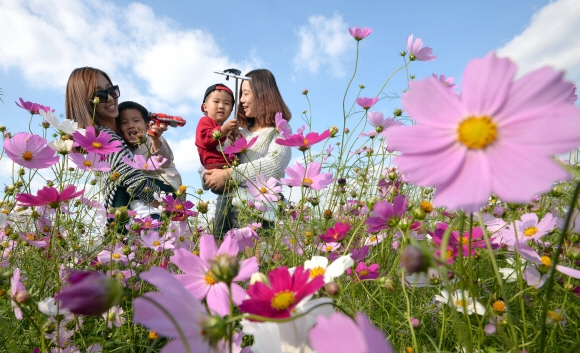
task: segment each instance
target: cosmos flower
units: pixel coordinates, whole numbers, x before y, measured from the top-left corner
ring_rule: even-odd
[[[233,145],[229,146],[228,146],[224,149],[224,153],[227,155],[232,155],[242,153],[246,153],[249,149],[251,147],[254,145],[258,137],[259,136],[257,136],[248,141],[244,138],[239,138],[235,141]]]
[[[101,155],[93,152],[86,153],[86,155],[79,153],[74,152],[69,154],[69,158],[76,164],[79,169],[87,171],[101,171],[105,172],[111,170],[110,164],[105,161],[101,161]]]
[[[341,276],[346,270],[354,265],[354,262],[349,254],[345,256],[342,256],[335,260],[329,265],[329,259],[326,257],[318,256],[314,256],[309,260],[305,261],[304,266],[304,270],[310,270],[309,274],[310,278],[314,278],[320,276],[324,277],[324,283],[329,283],[335,278]]]
[[[362,280],[369,279],[377,279],[379,276],[378,270],[379,268],[378,264],[373,264],[369,266],[364,262],[359,262],[356,267],[355,269],[358,279]],[[347,269],[347,273],[352,276],[353,274],[351,268]]]
[[[143,246],[151,249],[157,252],[160,252],[166,249],[174,249],[174,244],[172,243],[176,240],[169,234],[165,234],[161,237],[158,231],[150,231],[141,236],[141,242]]]
[[[464,313],[470,315],[475,313],[479,315],[485,315],[486,311],[485,306],[469,297],[468,292],[459,290],[456,291],[451,294],[446,290],[442,290],[441,295],[435,295],[435,301],[446,304],[455,309],[459,312]]]
[[[371,34],[372,30],[371,28],[364,28],[353,27],[349,28],[349,30],[350,35],[357,41],[359,41],[365,38],[369,35]]]
[[[326,139],[330,137],[330,130],[327,130],[319,134],[316,132],[310,132],[304,136],[302,132],[295,134],[289,136],[284,139],[280,138],[276,139],[275,142],[280,145],[292,147],[298,147],[299,150],[303,152],[309,149],[313,145]]]
[[[276,131],[278,131],[282,137],[286,138],[290,136],[291,134],[291,130],[289,126],[288,121],[284,119],[282,114],[283,113],[279,112],[275,115],[275,127]]]
[[[327,172],[321,173],[321,164],[317,162],[311,162],[306,168],[297,161],[293,167],[286,168],[285,171],[289,178],[281,178],[280,181],[284,185],[300,187],[300,186],[309,188],[315,190],[322,190],[332,183],[333,177],[331,173]]]
[[[423,47],[423,43],[421,39],[417,38],[413,41],[414,36],[412,33],[407,40],[407,49],[410,55],[410,61],[418,60],[419,61],[432,61],[437,57],[432,55],[432,48],[428,47]]]
[[[326,232],[320,235],[320,239],[326,243],[333,242],[337,242],[343,239],[351,228],[348,222],[343,222],[335,222],[335,226],[328,228]]]
[[[14,271],[10,281],[11,285],[10,293],[10,297],[13,309],[14,314],[17,320],[23,320],[23,315],[22,311],[16,302],[23,303],[19,299],[19,295],[27,295],[27,293],[24,285],[21,281],[21,276],[20,269],[16,268]]]
[[[52,109],[51,111],[50,107],[41,105],[37,103],[34,103],[29,101],[25,101],[21,98],[19,98],[21,104],[18,104],[18,102],[15,102],[17,106],[18,106],[23,109],[28,111],[29,113],[33,115],[35,114],[39,114],[39,110],[41,109],[45,111],[49,111],[53,112],[56,110]]]
[[[566,179],[567,173],[551,157],[575,149],[580,143],[580,109],[567,101],[567,92],[569,85],[562,77],[562,73],[549,68],[542,68],[514,81],[516,65],[508,59],[498,57],[492,51],[482,59],[473,60],[467,65],[462,82],[463,90],[461,100],[448,89],[432,78],[410,82],[411,90],[403,94],[402,103],[405,110],[417,124],[410,126],[396,126],[387,130],[386,135],[390,145],[402,154],[393,160],[413,184],[423,186],[432,186],[436,188],[433,204],[437,207],[445,206],[452,210],[463,209],[467,212],[475,212],[487,203],[492,192],[505,202],[526,203],[535,195],[550,190],[554,181]]]
[[[56,297],[62,308],[67,309],[72,313],[82,315],[98,316],[105,312],[120,301],[122,293],[122,286],[118,281],[107,276],[102,273],[94,271],[72,271],[68,277],[70,285],[62,289]]]
[[[17,195],[16,198],[20,205],[25,206],[49,206],[52,208],[58,208],[60,203],[73,199],[83,194],[85,190],[77,191],[75,185],[69,185],[60,192],[55,188],[46,186],[39,190],[36,196],[31,194],[23,193]]]
[[[273,202],[277,202],[279,198],[278,195],[282,190],[282,186],[278,185],[278,180],[272,177],[267,180],[263,174],[259,174],[254,181],[247,180],[249,181],[246,184],[248,191],[254,199],[254,200],[271,203]]]
[[[384,130],[392,126],[402,125],[401,123],[391,118],[385,118],[382,112],[369,111],[367,115],[367,119],[370,125],[376,128],[376,132],[381,134],[381,136],[384,136]]]
[[[52,126],[58,130],[71,135],[78,129],[78,123],[70,119],[64,119],[62,122],[55,116],[54,111],[45,110],[41,108],[38,113],[43,117],[45,121],[49,122],[51,126]]]
[[[443,74],[439,75],[433,74],[430,76],[437,80],[446,87],[450,89],[454,89],[457,85],[453,83],[455,79],[453,78],[455,77],[448,77],[448,78],[444,75]]]
[[[71,140],[64,140],[60,139],[58,140],[52,141],[47,144],[47,145],[58,153],[64,155],[68,154],[71,150],[73,146],[73,141]]]
[[[42,136],[21,132],[15,135],[11,138],[4,139],[4,149],[7,155],[13,162],[30,169],[41,169],[49,167],[53,165],[59,161],[59,157],[55,155],[55,151],[47,146],[47,142]]]
[[[367,232],[372,233],[391,227],[396,226],[400,218],[407,210],[407,198],[404,196],[396,196],[394,199],[392,204],[387,201],[380,201],[375,204],[369,216],[364,223],[368,226]]]
[[[266,284],[259,282],[250,285],[247,292],[249,299],[244,300],[239,306],[240,310],[247,313],[273,318],[283,318],[290,317],[292,311],[303,299],[319,290],[325,284],[322,275],[311,279],[309,274],[310,270],[306,270],[301,266],[297,267],[291,276],[287,267],[283,266],[278,268],[271,270],[268,275],[271,285],[269,288]]]
[[[117,140],[112,141],[112,136],[108,133],[104,131],[100,131],[97,137],[97,135],[94,126],[88,126],[84,135],[78,131],[74,131],[73,138],[75,142],[75,146],[81,147],[88,152],[92,152],[101,154],[106,155],[112,153],[117,152],[121,150],[121,142]]]
[[[153,171],[160,169],[163,164],[168,160],[160,156],[152,156],[147,159],[145,155],[135,154],[132,160],[125,156],[122,156],[122,160],[133,169]]]
[[[356,103],[364,109],[367,110],[369,109],[378,102],[378,97],[374,97],[370,98],[366,97],[361,97],[356,99]]]

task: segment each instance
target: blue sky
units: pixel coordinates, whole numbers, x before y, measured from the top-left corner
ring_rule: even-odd
[[[545,64],[566,70],[568,80],[579,81],[580,74],[580,2],[572,0],[546,1],[500,0],[478,1],[269,1],[224,2],[202,1],[156,1],[0,0],[0,22],[5,30],[0,43],[0,86],[4,103],[0,103],[0,123],[14,133],[27,130],[29,115],[14,104],[19,97],[56,108],[57,116],[64,116],[64,90],[70,71],[79,66],[93,66],[108,72],[114,82],[121,87],[121,101],[134,99],[154,111],[183,116],[188,122],[186,127],[168,131],[165,136],[170,142],[176,156],[176,164],[187,184],[196,188],[200,185],[196,171],[199,163],[194,145],[194,130],[201,113],[199,108],[205,87],[224,80],[212,71],[235,67],[245,72],[255,68],[268,68],[274,73],[283,96],[294,115],[292,122],[294,130],[303,124],[299,114],[309,107],[301,89],[308,88],[313,111],[313,130],[319,131],[340,123],[342,114],[341,104],[345,89],[354,69],[356,43],[348,33],[348,27],[372,27],[373,33],[362,41],[357,74],[353,82],[355,88],[364,84],[363,96],[374,97],[390,73],[404,63],[398,52],[406,50],[406,39],[411,34],[423,39],[426,46],[432,47],[437,59],[432,62],[413,62],[408,71],[419,79],[434,73],[455,77],[458,84],[466,62],[494,50],[519,62],[522,74]],[[399,94],[405,87],[405,72],[401,71],[391,81],[384,92]],[[0,162],[0,184],[10,184],[10,162],[5,156]],[[375,107],[389,116],[400,102],[383,100]],[[358,90],[354,88],[346,101],[352,102]],[[32,123],[41,123],[36,116]]]

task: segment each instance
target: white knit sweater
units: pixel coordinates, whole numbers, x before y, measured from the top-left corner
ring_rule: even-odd
[[[245,187],[247,180],[255,180],[258,174],[263,174],[267,179],[271,177],[278,179],[282,178],[285,174],[285,170],[288,166],[290,162],[292,153],[290,147],[279,145],[274,141],[282,136],[272,127],[267,127],[257,131],[251,132],[246,129],[240,130],[241,135],[248,141],[257,136],[256,142],[249,148],[247,152],[239,155],[240,165],[233,168],[232,179],[240,186]],[[199,171],[203,186],[207,188],[203,182],[203,177],[205,170],[202,166]]]

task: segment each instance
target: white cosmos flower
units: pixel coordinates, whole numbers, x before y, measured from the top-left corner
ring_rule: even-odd
[[[38,309],[43,313],[50,316],[60,315],[64,315],[69,314],[69,310],[64,308],[59,308],[59,307],[56,303],[55,299],[52,297],[48,297],[37,303],[39,304],[38,305]]]
[[[38,113],[55,128],[63,132],[68,134],[72,134],[76,131],[78,127],[78,123],[72,120],[66,119],[62,122],[56,117],[54,113],[50,111],[46,112],[40,108]]]
[[[304,265],[304,269],[310,269],[310,278],[314,278],[317,276],[324,275],[324,282],[329,283],[335,278],[342,275],[346,270],[354,265],[354,261],[352,259],[350,254],[340,257],[334,261],[329,265],[329,259],[326,257],[318,256],[314,256],[309,260],[305,261]]]
[[[49,148],[50,147],[58,153],[61,154],[68,154],[71,150],[73,146],[73,141],[71,140],[64,140],[60,139],[58,140],[52,141],[48,143]]]
[[[486,308],[480,303],[470,298],[467,291],[458,290],[450,294],[447,290],[443,290],[440,295],[435,295],[435,301],[446,304],[454,308],[461,313],[465,313],[466,309],[468,315],[475,313],[479,315],[484,315],[486,312]]]

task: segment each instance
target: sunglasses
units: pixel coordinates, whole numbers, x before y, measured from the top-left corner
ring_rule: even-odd
[[[95,95],[95,96],[99,98],[99,103],[104,103],[108,101],[108,97],[110,96],[115,99],[120,97],[120,92],[119,87],[120,86],[116,85],[104,90],[98,90]]]

